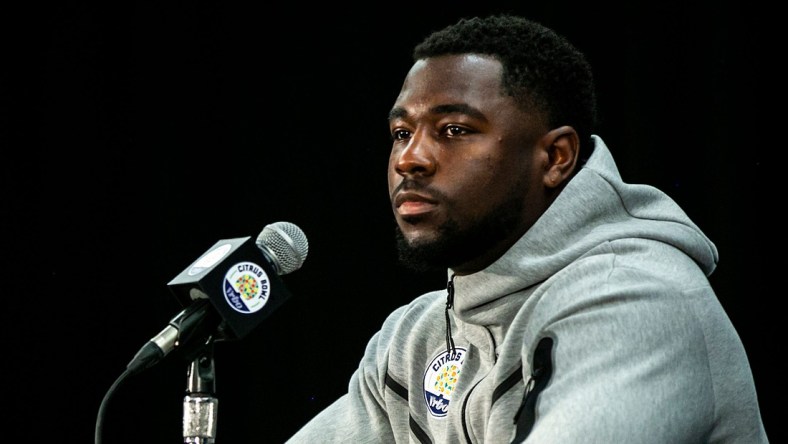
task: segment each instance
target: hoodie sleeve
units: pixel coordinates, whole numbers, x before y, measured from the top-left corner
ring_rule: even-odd
[[[723,436],[710,436],[714,424],[726,409],[748,409],[755,416],[758,406],[720,404],[717,395],[721,390],[753,391],[749,369],[736,363],[744,352],[739,340],[702,273],[684,273],[694,266],[687,262],[677,263],[673,279],[633,263],[619,263],[620,255],[600,255],[565,274],[569,279],[559,278],[542,294],[538,309],[541,319],[539,335],[553,337],[552,376],[536,401],[535,421],[525,443],[668,443],[731,442]],[[749,443],[767,442],[755,429]],[[742,393],[741,399],[755,399],[750,393]],[[533,355],[528,345],[523,356]]]
[[[391,336],[391,330],[403,311],[404,306],[391,314],[384,324],[383,328],[371,337],[359,366],[351,376],[347,392],[313,418],[286,442],[290,444],[339,443],[390,443],[395,441],[385,405],[385,379],[387,370],[388,340]]]

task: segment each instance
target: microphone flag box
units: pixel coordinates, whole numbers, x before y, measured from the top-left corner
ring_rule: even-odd
[[[169,288],[181,305],[187,306],[197,299],[208,299],[223,320],[226,339],[239,339],[245,336],[289,298],[290,294],[274,267],[266,258],[251,236],[218,241],[194,262],[168,283]]]

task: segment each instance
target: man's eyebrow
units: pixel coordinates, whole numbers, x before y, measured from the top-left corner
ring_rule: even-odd
[[[400,107],[395,107],[390,110],[388,118],[389,122],[390,121],[397,119],[404,118],[408,115],[408,113],[404,108]]]
[[[486,120],[484,114],[476,108],[470,106],[466,104],[460,103],[458,104],[449,104],[441,105],[431,108],[430,112],[434,114],[463,114],[479,119]]]
[[[429,110],[431,114],[464,114],[479,119],[486,120],[484,114],[477,109],[466,104],[459,103],[457,104],[447,104],[435,106]],[[406,118],[409,114],[403,107],[394,107],[389,113],[389,121],[401,118]]]

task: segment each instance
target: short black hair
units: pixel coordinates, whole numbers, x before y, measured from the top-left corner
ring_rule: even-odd
[[[563,36],[543,25],[522,17],[505,14],[484,17],[462,18],[457,22],[429,35],[413,49],[414,61],[431,57],[470,53],[491,56],[500,61],[503,69],[501,90],[512,97],[524,111],[542,113],[551,129],[565,124],[572,126],[579,134],[581,150],[579,156],[582,162],[588,157],[593,146],[590,139],[596,127],[596,95],[592,70],[585,56]]]

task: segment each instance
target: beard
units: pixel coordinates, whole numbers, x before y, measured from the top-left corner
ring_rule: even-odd
[[[482,218],[462,228],[456,219],[450,218],[438,227],[437,234],[434,239],[408,242],[398,225],[395,233],[399,263],[409,270],[417,272],[432,272],[456,267],[478,257],[513,233],[520,224],[522,211],[524,205],[518,193],[514,193],[512,198],[503,202]]]

